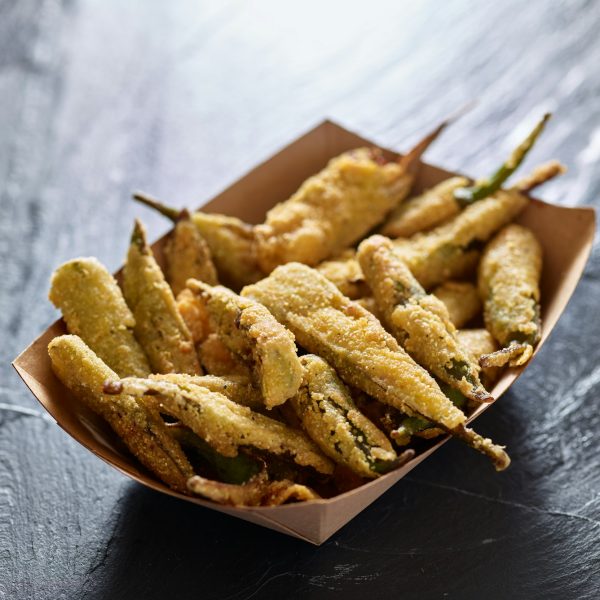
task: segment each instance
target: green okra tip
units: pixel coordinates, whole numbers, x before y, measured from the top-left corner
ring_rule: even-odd
[[[142,192],[134,192],[132,196],[134,200],[143,204],[157,211],[161,214],[174,222],[182,218],[182,211],[164,204],[158,200]]]

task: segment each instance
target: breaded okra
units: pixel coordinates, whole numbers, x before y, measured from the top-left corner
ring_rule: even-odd
[[[443,302],[447,309],[451,321],[457,329],[462,327],[481,313],[482,305],[477,288],[473,283],[450,280],[443,283],[432,291],[433,295]]]
[[[241,294],[263,303],[274,315],[294,333],[299,344],[307,350],[324,358],[337,372],[346,383],[358,388],[382,402],[398,408],[409,415],[424,417],[488,455],[498,470],[506,468],[510,461],[502,448],[483,442],[483,438],[465,427],[466,417],[443,393],[427,371],[415,363],[392,336],[385,331],[377,319],[362,307],[343,296],[336,287],[317,271],[299,263],[289,263],[274,270],[269,277],[243,290]]]
[[[299,391],[290,402],[304,429],[308,435],[321,449],[324,453],[336,462],[346,466],[362,477],[374,478],[399,465],[398,458],[386,436],[364,415],[358,410],[347,388],[339,378],[334,370],[320,357],[309,354],[300,358],[304,370],[304,377]]]
[[[127,394],[144,399],[144,403],[178,419],[222,455],[231,457],[237,455],[240,448],[249,447],[277,455],[286,455],[291,457],[297,465],[311,467],[320,473],[329,474],[333,471],[333,464],[305,434],[284,424],[236,403],[221,394],[200,386],[152,379],[127,378],[119,380],[107,381],[104,386],[105,393]]]
[[[475,272],[480,256],[480,250],[483,244],[500,229],[514,219],[527,206],[529,199],[524,192],[563,172],[564,168],[559,163],[553,162],[534,169],[533,173],[520,181],[511,190],[499,190],[492,195],[468,206],[451,220],[427,232],[417,234],[409,239],[399,238],[394,241],[395,250],[398,255],[407,265],[415,277],[426,290],[450,279],[466,278]],[[332,280],[341,290],[348,284],[343,273],[352,273],[352,284],[357,287],[361,281],[360,273],[353,264],[344,264],[340,270],[336,270],[335,265],[328,265],[328,273],[333,273]],[[344,263],[353,260],[345,258]]]
[[[216,270],[212,260],[210,249],[196,226],[192,221],[188,210],[182,210],[176,223],[173,231],[166,242],[164,251],[166,262],[165,274],[175,296],[183,290],[188,279],[193,278],[203,281],[210,285],[214,285],[218,283]]]
[[[379,149],[361,148],[350,151],[332,159],[322,171],[306,180],[294,195],[268,211],[265,222],[255,228],[258,261],[263,271],[267,274],[279,265],[295,261],[313,266],[340,253],[357,242],[376,225],[409,194],[421,155],[451,120],[444,122],[424,138],[408,153],[395,162],[386,161]]]
[[[434,375],[472,400],[478,402],[486,402],[494,400],[479,381],[479,366],[468,351],[461,346],[445,305],[435,296],[427,294],[402,261],[395,255],[392,242],[383,236],[375,235],[363,241],[359,247],[357,256],[363,272],[375,298],[384,322],[402,346],[414,360]]]
[[[78,258],[63,264],[53,273],[49,298],[61,311],[69,332],[78,336],[113,370],[120,376],[147,376],[150,372],[150,366],[142,348],[134,336],[135,319],[124,299],[121,291],[113,277],[96,258]]]
[[[199,296],[204,303],[210,316],[213,327],[229,350],[251,368],[256,386],[260,389],[266,407],[271,408],[284,402],[296,393],[302,380],[302,367],[297,356],[294,337],[284,326],[279,323],[263,305],[250,299],[241,297],[230,290],[221,286],[209,286],[196,280],[189,280],[188,287],[191,291]]]
[[[241,485],[235,485],[209,480],[200,476],[193,476],[187,484],[190,491],[220,504],[236,506],[278,506],[289,501],[307,501],[321,498],[318,494],[308,487],[288,480],[270,481],[264,471],[255,476],[246,483]]]
[[[135,335],[147,354],[153,371],[160,373],[174,372],[196,374],[201,372],[192,337],[178,310],[173,294],[147,243],[144,227],[136,220],[123,273],[123,289],[125,298],[135,317]]]
[[[252,226],[235,217],[217,214],[212,214],[198,211],[191,214],[191,218],[210,250],[212,260],[217,270],[219,280],[225,285],[235,290],[239,290],[243,286],[261,279],[264,275],[258,265],[256,255],[254,231]],[[174,222],[180,219],[181,211],[165,205],[153,198],[143,193],[136,193],[132,198],[156,210]]]
[[[482,366],[501,366],[509,362],[511,366],[519,366],[528,361],[541,337],[540,304],[540,282],[542,266],[542,248],[535,236],[529,229],[517,224],[511,224],[499,232],[485,248],[479,269],[479,289],[484,305],[484,316],[486,327],[503,348],[480,358]]]
[[[469,187],[469,180],[463,177],[454,177],[443,181],[431,189],[399,206],[392,214],[381,230],[381,234],[391,237],[409,237],[418,232],[426,231],[448,220],[460,212],[465,206],[482,199],[497,191],[502,185],[518,168],[542,131],[550,115],[546,114],[527,137],[512,153],[506,162],[488,179],[481,180]]]
[[[204,375],[200,376],[176,373],[168,374],[155,374],[150,376],[150,378],[182,385],[187,385],[192,384],[204,387],[214,392],[218,392],[237,403],[251,408],[255,410],[263,407],[264,405],[261,394],[248,377],[240,375],[219,376],[211,375]]]
[[[168,486],[180,492],[187,493],[187,480],[194,474],[193,470],[181,448],[168,432],[158,412],[144,408],[132,397],[126,394],[108,396],[103,393],[103,385],[106,380],[114,380],[119,376],[105,364],[79,337],[72,335],[65,335],[53,339],[48,346],[48,350],[54,372],[67,388],[80,400],[93,411],[105,419],[116,433],[121,437],[134,456]]]

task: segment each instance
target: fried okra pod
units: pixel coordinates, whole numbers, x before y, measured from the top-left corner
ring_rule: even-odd
[[[147,354],[153,371],[160,373],[178,372],[182,373],[197,374],[201,371],[191,334],[177,309],[176,301],[170,288],[147,243],[144,227],[136,220],[123,273],[123,289],[125,298],[135,317],[135,334]]]
[[[268,211],[265,222],[255,227],[258,260],[263,272],[268,273],[279,265],[295,261],[313,266],[340,253],[360,240],[409,194],[420,157],[451,120],[444,122],[422,140],[404,156],[395,162],[387,161],[378,149],[361,148],[350,151],[332,159],[322,171],[306,180],[294,195]]]
[[[188,287],[191,291],[199,296],[204,303],[210,316],[213,327],[229,350],[251,368],[256,386],[260,389],[267,409],[283,403],[297,392],[302,379],[302,367],[296,353],[296,348],[293,335],[261,304],[250,299],[241,297],[230,290],[221,286],[210,286],[195,280],[189,280]]]
[[[278,506],[290,501],[307,501],[321,498],[318,494],[308,487],[288,480],[274,481],[269,481],[267,474],[263,471],[242,485],[235,485],[209,480],[200,476],[193,476],[187,484],[190,491],[220,504],[235,506]]]
[[[164,251],[166,262],[165,275],[176,297],[183,290],[188,279],[193,278],[203,281],[210,285],[218,284],[216,270],[212,260],[210,249],[196,226],[192,221],[188,210],[182,210],[173,230],[168,239]]]
[[[224,456],[237,456],[240,447],[251,447],[277,455],[289,455],[297,465],[315,468],[319,473],[332,474],[333,464],[305,434],[277,421],[236,403],[219,393],[194,384],[176,384],[171,382],[152,379],[126,378],[121,380],[107,381],[104,386],[105,393],[124,393],[139,398],[144,398],[146,403],[178,419],[217,451]]]
[[[431,293],[444,303],[448,312],[450,320],[457,329],[462,327],[481,313],[482,306],[477,287],[473,284],[468,282],[452,281],[447,281],[434,289]]]
[[[395,255],[392,242],[383,236],[375,235],[363,241],[359,247],[357,256],[367,282],[372,290],[384,322],[401,345],[414,360],[437,377],[475,402],[488,402],[493,400],[479,380],[479,366],[468,351],[461,346],[445,305],[435,296],[427,294],[404,263]]]
[[[517,217],[528,204],[529,198],[523,193],[565,171],[561,164],[554,161],[535,169],[533,173],[521,180],[509,190],[499,190],[492,195],[468,206],[449,221],[427,232],[415,234],[411,239],[397,238],[394,242],[395,250],[398,255],[407,265],[415,277],[425,289],[430,289],[450,279],[466,278],[474,273],[478,264],[482,245],[500,229]],[[351,257],[346,257],[338,270],[335,264],[328,265],[327,274],[331,274],[332,281],[342,290],[348,283],[344,273],[352,273],[352,284],[357,289],[361,282],[360,272],[352,262]]]
[[[157,411],[149,410],[143,407],[132,397],[126,394],[108,396],[103,393],[103,385],[106,380],[114,380],[119,376],[105,364],[79,337],[72,335],[65,335],[53,339],[48,346],[48,350],[54,372],[66,387],[80,400],[93,411],[105,419],[116,433],[121,437],[133,455],[146,467],[168,486],[180,492],[187,493],[187,481],[195,473],[178,443],[171,437]]]
[[[264,276],[258,265],[256,255],[254,230],[252,226],[235,217],[198,211],[192,213],[190,217],[208,246],[220,281],[235,290],[239,290],[243,286],[259,280]],[[170,207],[143,193],[135,193],[132,198],[159,212],[174,222],[180,219],[181,211]]]
[[[309,354],[300,358],[304,371],[304,377],[299,391],[290,401],[293,408],[307,434],[332,460],[349,468],[362,477],[374,478],[390,470],[399,464],[398,458],[386,436],[365,416],[358,410],[352,399],[349,391],[331,367],[320,357]]]
[[[61,310],[69,332],[78,336],[113,370],[120,376],[147,376],[150,372],[150,366],[142,348],[134,336],[135,319],[124,299],[121,291],[113,277],[99,261],[94,258],[77,258],[62,265],[53,273],[49,298],[55,306]]]
[[[417,197],[412,199],[398,207],[392,214],[380,232],[389,237],[409,237],[418,232],[426,231],[448,220],[460,212],[465,206],[482,199],[499,190],[502,185],[516,170],[522,162],[542,131],[550,115],[546,114],[526,138],[512,153],[508,159],[490,178],[481,180],[468,187],[469,179],[461,177],[455,177],[444,181]]]
[[[159,381],[166,381],[180,385],[187,385],[191,384],[206,388],[211,391],[220,393],[235,402],[241,405],[247,406],[255,410],[262,408],[264,406],[262,397],[259,391],[252,383],[248,377],[237,375],[222,376],[206,375],[201,376],[176,373],[169,374],[155,374],[150,376],[151,379],[155,379]]]
[[[542,266],[542,248],[535,236],[529,229],[517,224],[511,224],[499,232],[485,248],[479,269],[479,289],[484,305],[484,318],[486,327],[498,342],[503,349],[481,357],[480,364],[487,367],[504,365],[508,362],[512,366],[519,366],[528,361],[541,337],[540,300],[540,282]]]
[[[269,277],[243,290],[241,294],[263,303],[277,319],[290,329],[301,346],[325,359],[337,372],[344,381],[384,403],[389,404],[412,416],[421,416],[452,433],[456,432],[465,441],[488,455],[499,470],[507,467],[510,461],[502,448],[482,443],[477,434],[465,428],[465,416],[443,393],[427,371],[415,363],[392,336],[385,331],[377,319],[358,304],[344,297],[335,286],[317,271],[299,263],[289,263],[274,270]]]

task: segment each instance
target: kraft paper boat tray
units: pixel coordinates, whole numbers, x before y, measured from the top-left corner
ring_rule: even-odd
[[[102,419],[84,408],[54,376],[47,352],[47,345],[54,337],[65,333],[64,324],[59,319],[14,360],[14,367],[38,400],[66,432],[96,455],[129,477],[153,489],[278,531],[317,544],[322,543],[426,458],[441,447],[447,439],[443,439],[399,469],[353,490],[329,499],[274,507],[234,508],[173,492],[141,467]],[[293,193],[304,180],[324,167],[329,159],[347,150],[373,143],[329,121],[325,121],[249,173],[204,206],[203,210],[233,215],[252,223],[261,222],[267,210]],[[593,208],[568,208],[555,206],[533,199],[518,221],[535,231],[543,247],[542,303],[543,335],[537,353],[554,327],[569,300],[582,273],[592,246],[595,230],[595,214]],[[415,187],[416,193],[454,174],[423,162]],[[491,391],[495,398],[501,396],[521,373],[522,369],[509,369]],[[473,420],[491,405],[483,405],[471,416]],[[160,261],[162,240],[153,246]],[[398,156],[386,150],[388,157]]]

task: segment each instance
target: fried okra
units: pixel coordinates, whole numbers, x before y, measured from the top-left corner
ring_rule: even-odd
[[[191,334],[177,309],[176,301],[170,288],[147,243],[144,227],[136,220],[123,273],[123,288],[125,298],[135,317],[135,334],[147,354],[153,371],[160,373],[178,372],[182,373],[197,374],[201,371]]]
[[[120,376],[147,376],[150,372],[150,366],[142,348],[134,336],[135,319],[124,299],[122,293],[115,280],[102,264],[94,258],[78,258],[63,264],[53,273],[49,297],[53,304],[61,310],[69,332],[79,336],[108,366]]]
[[[479,381],[479,366],[468,351],[461,346],[445,305],[435,296],[427,294],[402,261],[395,255],[392,242],[383,236],[375,235],[363,241],[358,250],[358,259],[369,286],[372,290],[384,322],[401,345],[415,361],[441,380],[476,402],[485,402],[494,400]]]
[[[470,186],[468,179],[461,177],[455,177],[444,181],[417,197],[398,207],[391,216],[382,229],[381,234],[391,237],[409,237],[417,232],[426,231],[446,221],[456,215],[465,207],[490,195],[499,190],[502,185],[518,168],[541,133],[550,115],[546,114],[536,125],[529,135],[525,139],[511,154],[507,161],[489,178],[481,180]]]
[[[131,395],[121,394],[110,396],[103,393],[104,381],[117,379],[118,375],[105,364],[79,337],[72,335],[64,335],[53,339],[48,346],[48,351],[54,372],[66,387],[80,400],[94,412],[104,418],[123,440],[133,455],[162,481],[175,490],[185,493],[187,489],[187,480],[194,474],[187,458],[179,445],[167,431],[166,427],[157,411],[145,409]]]
[[[230,290],[221,286],[212,287],[195,280],[189,280],[188,287],[202,299],[210,316],[213,327],[229,350],[251,368],[256,386],[260,388],[266,408],[271,408],[284,402],[296,393],[302,379],[302,367],[297,356],[293,335],[261,304],[250,299],[241,297]]]
[[[261,302],[294,333],[298,342],[309,351],[322,357],[333,367],[345,382],[362,390],[380,401],[391,405],[412,416],[421,416],[464,440],[489,456],[498,470],[508,467],[509,459],[501,447],[483,443],[483,438],[465,427],[465,416],[442,392],[437,384],[425,370],[414,362],[393,337],[385,331],[377,319],[359,305],[344,297],[335,286],[315,270],[299,263],[290,263],[277,268],[269,277],[241,291],[243,295]]]
[[[486,327],[498,342],[503,349],[481,357],[480,364],[487,367],[504,365],[508,362],[512,366],[519,366],[528,361],[541,337],[540,300],[540,282],[542,266],[542,249],[534,234],[528,229],[520,225],[511,224],[499,232],[486,246],[479,269],[479,289],[484,305],[484,316]]]
[[[166,277],[176,297],[184,288],[188,279],[193,278],[203,281],[210,285],[214,285],[218,283],[216,270],[212,260],[210,249],[196,226],[192,221],[188,210],[182,210],[176,224],[165,245],[164,251],[166,262]]]
[[[379,156],[372,149],[360,148],[343,154],[331,160],[324,170],[307,180],[291,198],[277,205],[268,212],[265,222],[255,228],[259,265],[267,273],[280,264],[296,261],[313,266],[326,259],[339,253],[359,240],[385,217],[387,213],[407,196],[412,185],[413,177],[401,164],[394,162],[383,164]]]
[[[145,405],[151,406],[178,419],[224,456],[237,456],[240,447],[252,447],[272,454],[290,456],[297,465],[311,467],[320,473],[329,474],[333,471],[333,464],[305,434],[284,424],[236,403],[219,393],[194,384],[175,383],[153,379],[126,378],[119,380],[107,381],[104,386],[105,393],[127,394],[144,400]]]
[[[252,226],[235,217],[225,215],[208,213],[198,211],[192,213],[190,217],[208,246],[210,250],[212,260],[216,268],[219,281],[235,290],[239,290],[243,286],[256,281],[264,276],[258,265],[256,257],[254,230]],[[132,195],[135,200],[157,211],[175,223],[179,220],[182,211],[168,206],[149,196],[139,192]]]
[[[344,465],[362,477],[373,478],[392,469],[398,465],[398,459],[387,437],[364,415],[358,410],[347,388],[339,378],[334,370],[320,357],[309,354],[300,358],[305,371],[300,389],[290,402],[304,429],[308,435],[321,449],[324,453],[337,463]]]

